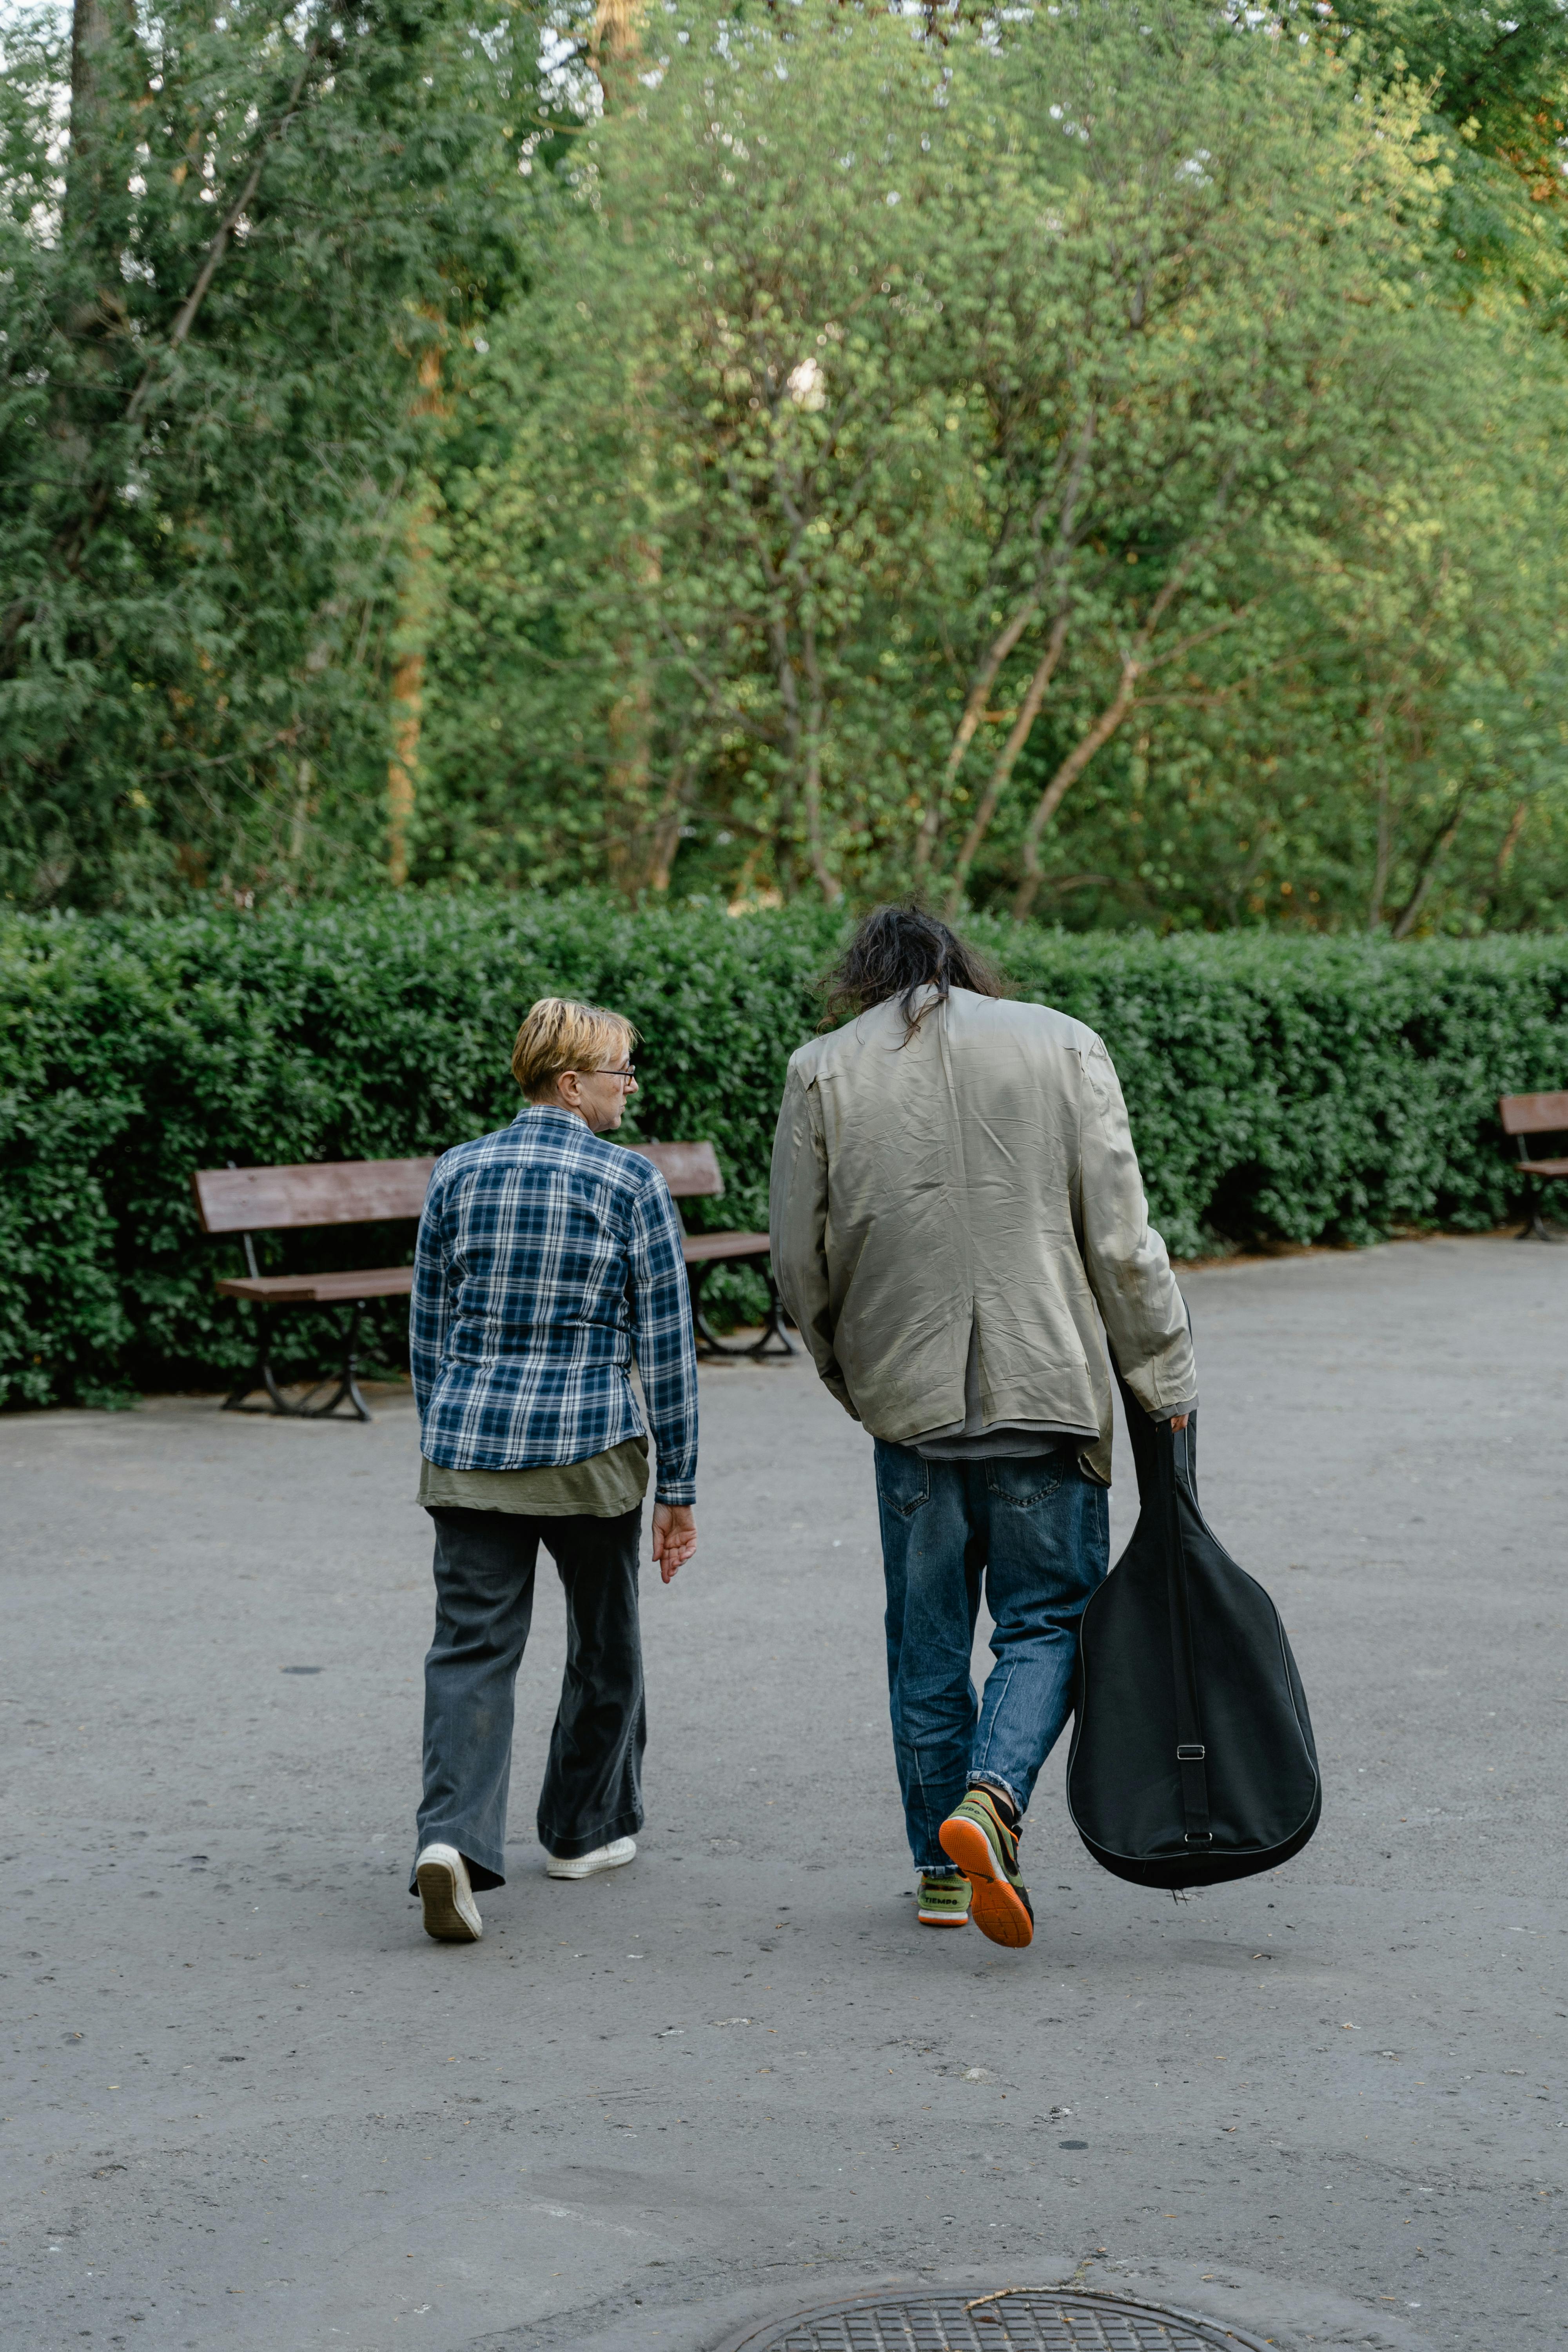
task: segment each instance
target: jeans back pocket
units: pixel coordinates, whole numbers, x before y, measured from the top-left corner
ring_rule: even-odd
[[[1037,1455],[995,1457],[985,1464],[986,1486],[993,1505],[1026,1509],[1056,1495],[1068,1474],[1077,1470],[1076,1454],[1065,1445]]]
[[[878,1440],[875,1453],[876,1480],[879,1503],[900,1517],[910,1517],[930,1497],[930,1463],[914,1449]]]

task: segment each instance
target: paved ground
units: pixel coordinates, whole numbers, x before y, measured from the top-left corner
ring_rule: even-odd
[[[16,2029],[4,2094],[5,2346],[385,2352],[394,2347],[697,2352],[758,2314],[892,2275],[1109,2283],[1240,2319],[1284,2348],[1331,2344],[1511,2352],[1564,2342],[1566,1958],[1562,1864],[1568,1660],[1563,1636],[1568,1251],[1448,1241],[1205,1271],[1188,1278],[1202,1377],[1204,1495],[1215,1529],[1281,1599],[1312,1706],[1328,1790],[1320,1836],[1285,1872],[1178,1906],[1102,1876],[1075,1843],[1049,1766],[1026,1844],[1044,1927],[1026,1954],[912,1926],[879,1677],[879,1600],[868,1444],[799,1366],[705,1372],[702,1552],[670,1591],[647,1591],[650,1827],[634,1869],[580,1887],[545,1881],[531,1823],[563,1638],[557,1591],[545,1586],[521,1694],[511,1884],[489,1898],[481,1946],[431,1946],[405,1894],[430,1597],[412,1412],[394,1404],[371,1430],[221,1418],[207,1402],[154,1401],[135,1415],[37,1415],[0,1424],[7,1534],[4,2006]]]

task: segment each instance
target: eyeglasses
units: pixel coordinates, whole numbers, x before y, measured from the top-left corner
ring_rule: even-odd
[[[577,1076],[610,1076],[617,1079],[625,1086],[634,1083],[636,1076],[635,1066],[628,1063],[625,1067],[576,1072]]]

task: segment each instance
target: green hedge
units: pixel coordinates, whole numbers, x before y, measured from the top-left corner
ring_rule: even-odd
[[[838,920],[816,909],[731,918],[708,905],[633,917],[590,898],[386,900],[352,907],[171,919],[5,919],[0,933],[0,1402],[104,1402],[133,1386],[214,1384],[247,1360],[242,1314],[212,1295],[214,1272],[238,1269],[237,1250],[199,1236],[188,1184],[195,1167],[432,1152],[510,1118],[518,1099],[506,1064],[520,1012],[546,991],[587,994],[623,1009],[642,1029],[640,1133],[714,1139],[731,1190],[703,1211],[710,1223],[763,1221],[772,1128],[786,1057],[816,1021],[810,982],[838,938]],[[1058,1003],[1102,1031],[1121,1068],[1156,1221],[1177,1255],[1265,1235],[1363,1243],[1402,1224],[1489,1228],[1517,1210],[1520,1195],[1494,1122],[1498,1092],[1568,1084],[1568,938],[1408,945],[1276,938],[1087,938],[977,922],[1021,995]],[[333,1234],[288,1264],[363,1263],[364,1235]],[[322,1346],[325,1329],[301,1316],[290,1327],[301,1367]],[[374,1344],[399,1360],[401,1302],[388,1305]],[[382,1239],[406,1251],[406,1227]]]

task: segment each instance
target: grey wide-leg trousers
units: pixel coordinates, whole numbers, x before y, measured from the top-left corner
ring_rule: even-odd
[[[642,1826],[641,1769],[646,1727],[637,1591],[641,1506],[618,1517],[544,1517],[464,1508],[433,1508],[437,1615],[434,1639],[426,1659],[424,1793],[417,1815],[416,1849],[440,1841],[463,1854],[476,1889],[504,1884],[506,1824],[516,1677],[530,1628],[538,1548],[542,1541],[555,1561],[566,1599],[568,1655],[537,1816],[538,1835],[548,1853],[575,1858]]]

